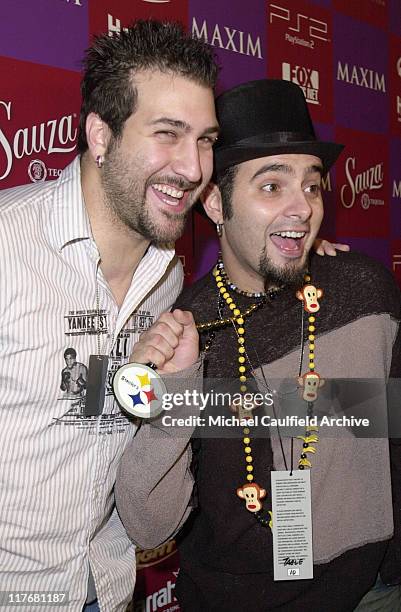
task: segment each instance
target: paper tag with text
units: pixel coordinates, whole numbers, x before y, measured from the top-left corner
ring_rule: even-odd
[[[273,512],[273,552],[274,580],[296,580],[313,578],[312,520],[311,513],[311,494],[310,471],[294,470],[291,476],[289,471],[271,471],[272,508]]]

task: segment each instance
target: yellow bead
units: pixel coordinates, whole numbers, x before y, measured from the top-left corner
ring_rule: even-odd
[[[250,429],[248,427],[244,427],[243,432],[244,434],[248,434],[250,433]]]
[[[244,366],[239,366],[239,372],[243,373],[246,372],[246,367]]]
[[[226,299],[226,303],[229,304],[233,302],[231,301],[233,301],[231,297],[230,297]]]
[[[245,329],[243,327],[239,327],[237,330],[237,331],[239,335],[243,335],[245,333]]]
[[[223,298],[226,299],[230,297],[228,292],[227,292],[223,294]]]
[[[240,382],[242,383],[246,382],[247,378],[246,376],[241,375],[239,378]]]
[[[251,453],[251,448],[250,446],[246,446],[244,449],[245,453],[247,453],[247,454]]]
[[[314,370],[315,366],[314,362],[310,362],[309,364],[309,368],[310,370]]]
[[[315,317],[313,316],[309,316],[308,321],[311,323],[315,322]]]
[[[315,358],[315,354],[312,352],[310,352],[309,355],[309,359],[312,360]]]
[[[220,288],[220,293],[223,294],[226,292],[226,288],[223,286],[221,287]]]
[[[315,344],[311,342],[309,345],[309,350],[311,350],[311,351],[315,349]]]
[[[224,286],[223,282],[219,281],[221,282],[217,282],[217,287],[219,288]]]
[[[221,275],[216,271],[215,277],[216,279],[216,281],[221,281],[222,279]]]
[[[248,465],[247,464],[246,469],[248,472],[252,472],[253,471],[253,467],[252,465]]]
[[[315,326],[311,325],[310,326],[309,324],[308,329],[310,332],[314,332],[315,330]]]
[[[240,387],[240,391],[242,392],[246,392],[247,390],[247,386],[245,385],[241,385]]]
[[[308,337],[308,340],[313,341],[315,340],[315,336],[312,334],[311,333]]]
[[[253,481],[253,476],[252,474],[248,474],[247,476],[247,480],[251,482]]]
[[[244,363],[246,361],[245,358],[246,357],[240,356],[238,359],[238,360],[240,363]]]
[[[236,308],[233,313],[236,317],[237,316],[241,314],[239,309],[237,308]]]
[[[229,303],[229,307],[232,311],[233,310],[236,308],[235,303]],[[228,299],[227,302],[228,304]]]
[[[236,324],[242,325],[244,323],[244,319],[242,317],[238,317],[236,321],[238,323]]]
[[[250,438],[248,437],[244,437],[243,441],[245,445],[246,444],[249,444],[250,442]]]
[[[238,343],[240,344],[244,344],[245,341],[243,337],[239,337],[241,338],[238,338]]]
[[[245,353],[245,348],[243,347],[239,347],[238,350],[238,352],[242,354]]]
[[[246,461],[246,462],[251,463],[252,463],[253,459],[251,455],[248,455],[245,457]]]

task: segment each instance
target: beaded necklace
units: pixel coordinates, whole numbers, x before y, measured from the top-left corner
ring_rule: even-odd
[[[231,317],[197,325],[199,331],[209,330],[221,325],[231,323],[236,331],[238,346],[238,373],[241,394],[246,393],[248,389],[247,382],[246,350],[245,345],[245,317],[255,310],[259,304],[265,301],[268,295],[272,296],[281,289],[266,293],[252,293],[239,290],[229,279],[224,267],[223,262],[219,259],[214,269],[213,274],[220,297],[224,300],[232,314]],[[301,347],[300,370],[298,378],[298,382],[302,390],[302,399],[307,402],[307,416],[311,417],[313,413],[313,405],[320,387],[325,383],[315,369],[315,330],[316,314],[320,308],[318,300],[323,295],[323,291],[312,285],[310,275],[306,273],[304,277],[305,285],[301,290],[296,292],[296,296],[303,304],[303,310],[308,313],[309,370],[301,376],[303,339]],[[243,437],[246,477],[246,484],[238,488],[236,492],[239,497],[245,501],[247,510],[253,513],[255,517],[262,526],[272,528],[272,513],[269,509],[267,516],[262,514],[262,500],[266,495],[266,490],[259,486],[254,480],[254,470],[252,452],[252,444],[250,428],[246,425],[243,429]],[[314,444],[318,442],[317,427],[307,424],[304,436],[297,436],[302,442],[302,448],[298,462],[298,469],[302,470],[313,467],[308,457],[316,452]],[[229,289],[246,296],[260,298],[264,301],[253,305],[242,313],[230,294]],[[246,414],[242,411],[241,416],[245,418],[251,418],[251,413]],[[293,447],[293,438],[290,445]]]

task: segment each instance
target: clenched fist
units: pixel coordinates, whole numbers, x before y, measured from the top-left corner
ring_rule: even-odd
[[[150,362],[156,364],[159,374],[178,372],[192,365],[199,357],[199,338],[192,312],[177,309],[171,312],[162,314],[158,320],[146,331],[142,333],[139,340],[135,345],[129,361],[145,364]]]

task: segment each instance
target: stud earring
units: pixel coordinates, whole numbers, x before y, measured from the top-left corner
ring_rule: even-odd
[[[223,233],[223,223],[217,223],[216,226],[216,230],[218,237],[221,237]]]
[[[102,167],[104,163],[104,157],[101,155],[97,155],[96,158],[95,162],[97,166],[99,169],[102,168]]]

